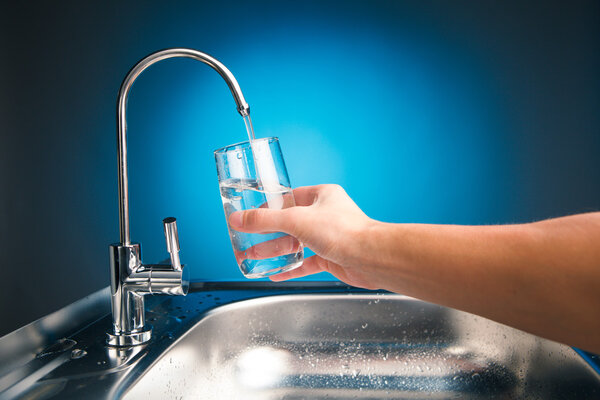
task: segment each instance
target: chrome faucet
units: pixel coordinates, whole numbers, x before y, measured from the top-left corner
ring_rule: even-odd
[[[141,248],[139,243],[132,243],[130,239],[126,131],[126,106],[129,92],[136,79],[146,68],[159,61],[174,57],[187,57],[203,62],[218,72],[224,79],[233,95],[238,111],[242,117],[249,117],[249,107],[234,76],[221,62],[206,54],[192,49],[180,48],[173,48],[159,51],[149,55],[138,62],[129,72],[121,85],[118,97],[117,112],[118,130],[117,134],[119,181],[119,209],[120,243],[110,245],[111,294],[113,331],[108,333],[107,343],[112,346],[133,346],[147,342],[151,338],[152,329],[145,321],[144,294],[155,294],[186,295],[189,287],[189,270],[181,264],[179,257],[179,243],[175,218],[170,217],[163,220],[165,236],[171,263],[147,265],[141,262]]]

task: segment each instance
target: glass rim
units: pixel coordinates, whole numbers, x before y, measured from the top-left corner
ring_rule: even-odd
[[[241,147],[241,148],[249,146],[250,142],[249,140],[245,140],[245,141],[240,142],[222,147],[215,150],[214,151],[214,155],[218,154],[225,153],[229,151],[233,151],[235,147]],[[280,138],[273,136],[272,137],[258,138],[253,140],[253,142],[274,141],[278,142]]]

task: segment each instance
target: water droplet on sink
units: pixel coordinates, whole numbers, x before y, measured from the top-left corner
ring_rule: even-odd
[[[87,355],[87,352],[85,350],[79,349],[73,349],[71,353],[71,359],[79,359]]]
[[[56,342],[51,345],[35,356],[38,358],[44,357],[44,356],[57,353],[63,352],[69,350],[74,347],[78,343],[74,340],[65,338],[61,338]]]

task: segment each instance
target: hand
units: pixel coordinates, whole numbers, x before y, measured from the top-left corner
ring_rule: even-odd
[[[278,210],[263,208],[234,212],[229,219],[230,227],[238,231],[250,233],[284,232],[296,238],[314,251],[316,255],[307,258],[299,268],[270,277],[274,282],[310,275],[323,271],[327,271],[339,279],[351,285],[375,290],[380,287],[373,280],[372,274],[367,270],[368,264],[362,261],[367,259],[365,233],[374,221],[367,217],[339,185],[320,185],[298,188],[293,190],[296,206]],[[268,255],[274,256],[290,253],[289,249],[297,248],[293,240],[280,243],[274,240],[249,249],[250,258],[257,257],[264,258]]]

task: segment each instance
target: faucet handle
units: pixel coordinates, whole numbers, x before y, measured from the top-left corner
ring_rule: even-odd
[[[181,265],[178,252],[179,253],[180,249],[178,235],[177,227],[176,218],[172,217],[168,217],[163,220],[164,233],[166,241],[167,251],[169,252],[171,259],[171,263],[174,270],[181,270]]]

